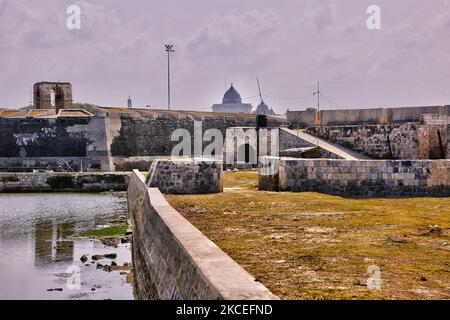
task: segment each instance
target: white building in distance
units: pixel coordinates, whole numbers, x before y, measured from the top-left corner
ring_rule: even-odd
[[[230,89],[225,93],[223,99],[222,104],[215,104],[212,106],[213,112],[232,113],[240,113],[251,114],[253,107],[251,104],[242,103],[241,97],[238,91],[231,85]]]

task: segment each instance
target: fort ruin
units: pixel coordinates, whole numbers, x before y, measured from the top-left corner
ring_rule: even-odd
[[[442,191],[436,191],[436,179],[430,180],[426,169],[423,177],[418,178],[399,176],[384,182],[393,162],[387,160],[444,160],[444,168],[450,157],[450,106],[340,110],[325,110],[318,112],[314,110],[288,112],[286,119],[266,115],[264,123],[259,123],[261,116],[250,114],[117,108],[95,107],[92,114],[85,111],[71,109],[72,96],[70,83],[41,82],[34,85],[35,93],[35,110],[0,110],[0,172],[29,172],[34,170],[106,172],[140,170],[147,171],[155,160],[170,160],[179,142],[173,140],[173,133],[181,129],[193,137],[201,136],[202,150],[211,143],[203,136],[211,129],[221,133],[224,154],[218,155],[225,169],[257,167],[259,156],[280,156],[288,159],[321,158],[371,162],[377,160],[386,162],[372,169],[369,183],[380,187],[406,185],[411,182],[411,188],[392,189],[394,195],[406,195],[409,189],[413,195],[416,186],[417,194],[426,194],[427,181],[434,181],[432,194],[445,194],[449,184],[447,170],[440,171],[444,178],[440,180]],[[312,174],[308,174],[303,184],[319,185],[323,182],[335,184],[327,177]],[[198,157],[198,143],[191,140],[188,154],[182,156]],[[352,184],[357,172],[350,171],[337,179]],[[51,91],[55,94],[55,110],[51,109]],[[281,186],[280,190],[303,190],[303,187],[288,188]],[[347,195],[346,187],[335,187]],[[289,186],[293,182],[281,181]],[[356,162],[355,167],[364,164]],[[383,192],[375,192],[379,197]]]
[[[238,229],[229,225],[249,211],[245,227],[258,224],[260,247],[269,246],[272,253],[282,239],[272,231],[278,222],[281,231],[293,224],[291,236],[301,240],[288,255],[308,244],[310,235],[303,228],[304,220],[299,221],[297,211],[307,210],[308,220],[319,219],[323,212],[323,201],[337,203],[327,195],[337,195],[342,203],[348,198],[430,197],[437,202],[450,195],[450,106],[390,109],[288,112],[287,118],[249,114],[104,107],[94,107],[92,112],[71,109],[72,98],[70,84],[41,83],[37,88],[35,109],[28,110],[0,110],[0,173],[0,192],[95,192],[127,189],[128,212],[133,228],[133,264],[137,294],[140,299],[274,299],[298,293],[267,285],[283,276],[282,272],[261,283],[255,281],[254,272],[248,273],[234,259],[225,249],[214,243],[223,235]],[[196,159],[199,150],[208,149],[212,140],[207,132],[213,128],[222,141],[222,153],[206,159]],[[190,210],[203,213],[195,221],[210,219],[205,225],[220,228],[214,242],[203,234],[205,228],[195,226],[184,215]],[[173,150],[181,142],[173,138],[173,133],[181,128],[189,138],[186,158],[173,158]],[[253,184],[247,183],[224,186],[227,177],[241,174],[229,172],[257,168],[257,172],[243,172],[256,178]],[[284,262],[275,257],[263,262],[275,269]],[[55,91],[55,108],[49,106],[49,91]],[[252,261],[261,257],[244,252],[243,256]],[[324,197],[312,210],[311,203],[318,197]],[[282,211],[277,211],[277,205],[282,203]],[[216,156],[223,156],[223,161],[217,161]],[[200,136],[201,146],[194,140]],[[239,243],[247,243],[244,237]]]
[[[71,109],[73,101],[72,98],[72,87],[70,83],[64,82],[39,82],[34,84],[33,89],[34,109],[55,109],[57,114],[61,109]]]

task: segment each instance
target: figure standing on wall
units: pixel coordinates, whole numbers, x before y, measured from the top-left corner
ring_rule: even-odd
[[[128,108],[129,109],[133,108],[132,107],[132,101],[130,95],[127,102]]]

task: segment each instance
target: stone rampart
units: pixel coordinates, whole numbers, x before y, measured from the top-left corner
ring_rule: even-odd
[[[154,300],[158,299],[167,300],[263,300],[278,299],[273,294],[220,249],[211,241],[169,205],[160,191],[156,188],[148,188],[144,177],[139,171],[134,170],[128,189],[128,207],[130,218],[133,224],[133,261],[136,290],[139,299]]]
[[[40,193],[45,192],[89,192],[118,191],[123,191],[127,190],[129,179],[131,174],[118,172],[110,173],[70,173],[38,172],[36,173],[0,173],[0,193],[36,192]]]
[[[159,188],[160,191],[166,194],[199,194],[218,193],[223,191],[223,165],[221,161],[215,161],[204,159],[180,159],[176,160],[155,160],[152,165],[149,171],[148,186],[152,188]]]
[[[271,191],[316,192],[353,197],[375,197],[450,196],[450,160],[418,160],[414,161],[398,160],[325,160],[319,159],[307,160],[288,158],[267,158],[274,162],[279,169],[271,175],[260,174],[264,170],[260,167],[259,181],[261,190]]]
[[[365,154],[375,159],[404,159],[408,160],[429,159],[444,159],[450,156],[447,152],[448,144],[448,126],[440,124],[405,123],[403,124],[375,125],[321,126],[311,127],[306,130],[308,133],[341,145],[357,152]]]
[[[168,157],[179,141],[172,141],[172,133],[178,129],[185,129],[190,135],[193,146],[196,133],[201,139],[208,129],[218,129],[225,138],[226,129],[230,127],[256,127],[256,115],[229,114],[158,110],[107,108],[97,108],[93,116],[49,117],[45,118],[23,117],[12,118],[0,117],[0,171],[26,171],[37,169],[59,171],[116,171],[148,168],[155,158]],[[268,122],[269,127],[275,127],[286,124],[285,120],[269,117]],[[195,129],[195,122],[202,123],[198,134]],[[211,143],[204,140],[203,147]]]
[[[424,114],[431,114],[450,115],[450,105],[444,106],[429,106],[411,107],[354,109],[330,110],[323,110],[319,112],[314,110],[298,111],[287,111],[287,119],[293,128],[299,127],[304,128],[321,125],[326,126],[355,125],[367,124],[371,125],[413,122],[419,122],[421,118]]]

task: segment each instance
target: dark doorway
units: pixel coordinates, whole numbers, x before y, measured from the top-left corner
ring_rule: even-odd
[[[249,144],[245,144],[245,162],[248,163],[250,162],[250,146]]]
[[[256,152],[255,148],[248,143],[244,144],[239,147],[238,156],[238,161],[242,161],[242,159],[245,163],[256,164]],[[243,159],[242,157],[243,155]]]
[[[55,108],[58,113],[59,110],[64,108],[64,93],[62,89],[63,88],[57,87],[56,86],[54,90],[52,90],[54,93],[54,98]]]

